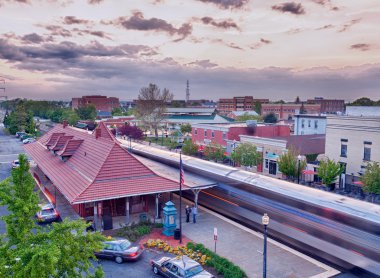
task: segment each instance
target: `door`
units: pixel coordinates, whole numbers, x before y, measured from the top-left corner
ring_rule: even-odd
[[[270,160],[269,163],[269,174],[274,175],[278,174],[277,173],[277,165],[276,161]]]

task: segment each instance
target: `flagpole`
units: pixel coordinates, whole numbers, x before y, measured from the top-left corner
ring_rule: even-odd
[[[180,236],[179,243],[182,244],[182,191],[183,169],[181,153],[181,150],[180,153],[180,201],[179,205],[180,213],[179,211],[180,229]]]

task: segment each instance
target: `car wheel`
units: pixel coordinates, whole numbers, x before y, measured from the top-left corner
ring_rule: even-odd
[[[154,266],[153,268],[153,272],[156,274],[160,274],[159,273],[157,266]]]
[[[118,256],[115,257],[115,262],[119,264],[123,263],[123,261],[122,257]]]

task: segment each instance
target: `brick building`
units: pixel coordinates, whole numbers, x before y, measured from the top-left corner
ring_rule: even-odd
[[[285,120],[292,119],[294,115],[299,114],[302,107],[302,105],[305,113],[306,114],[320,114],[321,112],[321,104],[312,104],[302,103],[298,104],[294,103],[279,104],[275,104],[271,103],[273,104],[262,104],[261,113],[262,116],[265,116],[271,113],[275,114],[278,120]]]
[[[255,108],[255,104],[258,103],[269,103],[269,99],[255,99],[251,96],[246,96],[242,97],[224,98],[219,99],[218,105],[217,108],[219,112],[220,113],[226,115],[233,111],[245,111],[254,110]]]
[[[214,142],[227,148],[227,153],[228,149],[227,141],[230,140],[240,141],[240,135],[247,135],[270,138],[271,137],[286,136],[290,136],[290,129],[288,125],[273,125],[257,124],[252,120],[250,125],[249,120],[248,123],[239,123],[217,124],[192,124],[192,138],[193,142],[199,145],[206,145],[212,142]]]
[[[320,104],[321,106],[321,113],[326,114],[336,114],[339,112],[343,113],[345,110],[345,104],[344,100],[336,99],[325,99],[321,97],[316,97],[313,99],[309,99],[307,100],[307,104]]]
[[[120,107],[120,103],[118,98],[114,97],[110,97],[98,95],[92,95],[90,96],[84,96],[80,98],[72,98],[72,109],[77,109],[84,106],[89,105],[93,105],[95,106],[97,111],[101,111],[112,112],[113,109],[116,108]]]

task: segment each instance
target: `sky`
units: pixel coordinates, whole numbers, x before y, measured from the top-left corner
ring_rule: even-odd
[[[350,101],[364,96],[380,100],[380,0],[306,0],[290,1],[260,0],[29,0],[0,0],[0,88],[5,86],[5,94],[11,98],[20,97],[53,100],[69,100],[73,97],[97,94],[119,97],[122,101],[136,99],[141,88],[153,83],[172,92],[175,99],[185,99],[186,81],[190,81],[190,99],[214,99],[246,95],[274,100],[294,100],[298,95],[303,100],[314,97],[336,98]]]

